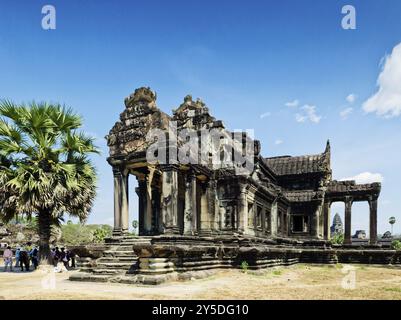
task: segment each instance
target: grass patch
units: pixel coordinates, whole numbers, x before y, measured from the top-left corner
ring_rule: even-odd
[[[401,293],[401,288],[396,288],[392,287],[394,288],[384,288],[384,291],[392,292]]]
[[[283,274],[283,271],[281,270],[273,270],[272,273],[274,276],[279,276]]]

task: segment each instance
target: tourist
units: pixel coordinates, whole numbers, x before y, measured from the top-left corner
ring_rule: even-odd
[[[65,248],[61,248],[61,252],[60,259],[62,262],[65,269],[66,272],[68,269],[68,264],[69,260],[66,250],[65,252]]]
[[[67,251],[68,259],[69,260],[71,260],[71,268],[76,268],[75,261],[76,254],[75,254],[74,250],[70,250],[72,251]]]
[[[5,273],[7,270],[7,266],[11,267],[10,268],[10,271],[13,271],[13,262],[12,264],[13,253],[10,246],[9,247],[8,245],[3,254],[4,264],[5,264],[4,271]]]
[[[25,267],[25,271],[29,271],[30,265],[29,255],[27,251],[26,252],[26,247],[22,247],[20,251],[20,265],[21,271],[24,271],[24,265]]]
[[[56,248],[52,248],[50,252],[51,264],[52,262],[53,266],[55,266],[55,262]]]
[[[29,253],[31,260],[35,270],[37,269],[38,265],[38,250],[36,246],[35,245]]]
[[[27,242],[25,246],[25,248],[26,252],[30,253],[32,249],[32,243],[31,242]]]
[[[58,267],[57,266],[60,260],[61,253],[58,247],[55,248],[54,259],[54,267]]]
[[[20,267],[20,253],[21,249],[18,245],[15,253],[15,258],[16,262],[15,263],[15,267]]]

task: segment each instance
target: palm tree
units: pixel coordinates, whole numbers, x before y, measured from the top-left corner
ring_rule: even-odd
[[[391,235],[393,235],[393,226],[396,222],[396,218],[394,217],[390,217],[389,220],[389,222],[391,226]]]
[[[82,118],[69,109],[59,105],[33,102],[27,105],[16,105],[10,101],[0,101],[0,218],[7,222],[19,215],[24,215],[29,219],[37,217],[37,226],[40,239],[39,244],[40,257],[42,261],[49,261],[51,229],[53,225],[58,225],[65,213],[77,217],[83,222],[88,218],[96,193],[96,171],[87,155],[99,152],[93,143],[93,139],[76,130],[82,125]]]

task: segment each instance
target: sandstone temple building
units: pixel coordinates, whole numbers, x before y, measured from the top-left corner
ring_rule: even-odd
[[[203,101],[186,96],[183,103],[169,115],[161,111],[156,104],[156,95],[151,89],[142,87],[125,99],[125,107],[107,137],[110,154],[108,160],[114,174],[114,232],[102,257],[97,260],[96,267],[87,269],[93,273],[80,278],[117,274],[122,271],[136,276],[124,281],[158,283],[163,275],[239,266],[244,261],[255,268],[280,264],[285,265],[302,261],[332,263],[340,260],[354,261],[346,253],[334,250],[330,245],[331,203],[345,202],[344,248],[351,243],[352,204],[358,201],[368,202],[370,210],[365,215],[370,222],[369,241],[372,250],[377,247],[377,205],[381,187],[380,183],[358,184],[353,181],[336,181],[332,179],[330,142],[323,148],[321,153],[312,155],[269,157],[261,152],[261,144],[246,132],[232,132],[226,129],[223,122],[214,118]],[[130,210],[135,210],[139,213],[139,238],[128,235]],[[133,191],[138,196],[139,208],[129,209],[128,198]],[[218,143],[211,143],[210,137],[202,140],[204,132],[213,132]],[[230,151],[220,141],[236,141]],[[377,261],[383,258],[375,256],[368,261]],[[238,162],[229,161],[235,158],[245,160]],[[138,187],[132,188],[136,178]],[[363,253],[360,259],[369,259]]]
[[[197,236],[223,234],[267,238],[330,239],[330,207],[332,203],[340,201],[345,203],[345,239],[348,244],[351,240],[352,203],[358,201],[367,201],[371,211],[366,213],[370,221],[370,242],[374,245],[377,241],[377,203],[381,187],[379,183],[357,185],[354,181],[333,181],[330,163],[331,154],[329,141],[321,154],[298,156],[265,157],[260,152],[259,142],[255,140],[254,165],[247,175],[237,175],[234,169],[226,165],[213,168],[206,163],[193,165],[180,163],[150,164],[146,162],[146,152],[151,142],[147,140],[147,134],[152,129],[168,130],[169,121],[177,121],[177,131],[192,129],[200,136],[201,129],[217,128],[224,135],[232,135],[221,122],[211,116],[208,109],[201,100],[193,101],[189,95],[170,117],[156,107],[156,94],[147,88],[141,88],[125,100],[125,109],[107,137],[110,150],[109,162],[112,167],[114,175],[114,234],[127,233],[129,224],[128,217],[129,207],[128,198],[130,179],[137,179],[139,187],[135,190],[139,198],[139,235],[177,234]]]

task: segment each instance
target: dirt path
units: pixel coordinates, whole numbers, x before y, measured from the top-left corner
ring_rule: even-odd
[[[145,286],[107,283],[73,282],[68,280],[70,273],[57,274],[40,271],[25,273],[18,272],[14,273],[0,272],[0,299],[147,299],[311,299],[401,299],[401,267],[359,266],[345,266],[329,266],[307,265],[302,264],[289,267],[275,268],[256,274],[250,272],[244,273],[238,270],[229,270],[219,271],[213,276],[206,279],[169,283],[157,286]]]

